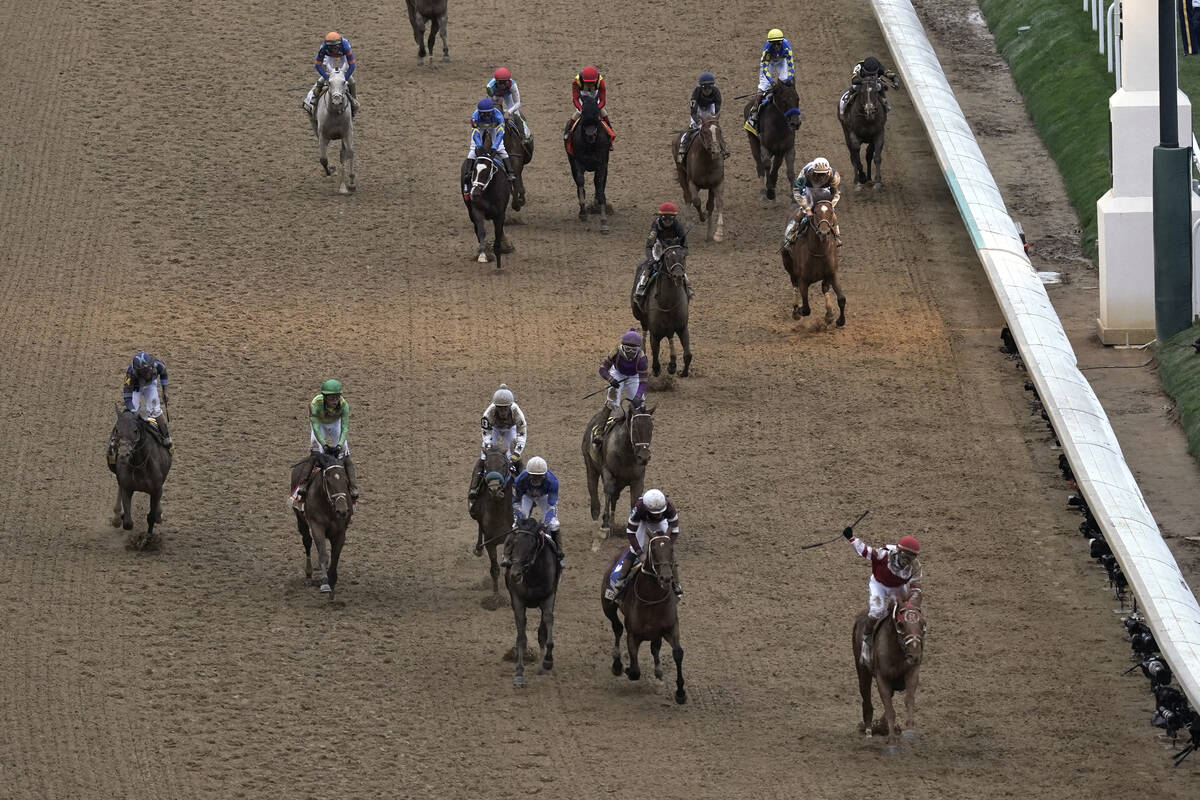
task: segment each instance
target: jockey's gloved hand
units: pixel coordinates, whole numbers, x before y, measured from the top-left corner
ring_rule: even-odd
[[[610,387],[616,389],[621,385],[621,381],[614,378],[610,378],[609,383]]]
[[[842,534],[845,539],[849,540],[853,538],[853,530],[851,527],[847,527],[843,530]]]

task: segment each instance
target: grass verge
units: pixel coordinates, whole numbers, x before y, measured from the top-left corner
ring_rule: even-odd
[[[1176,336],[1158,349],[1159,374],[1165,389],[1175,400],[1178,417],[1188,439],[1190,452],[1195,458],[1200,459],[1200,354],[1191,346],[1200,336],[1200,323]]]

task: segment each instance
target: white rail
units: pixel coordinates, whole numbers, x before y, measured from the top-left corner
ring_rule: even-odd
[[[1166,545],[1130,471],[1102,406],[1077,366],[1076,357],[1056,313],[1021,244],[1015,227],[978,145],[909,0],[871,0],[873,8],[909,95],[930,137],[937,158],[1025,364],[1069,460],[1078,486],[1127,578],[1159,647],[1194,709],[1200,709],[1200,607]]]

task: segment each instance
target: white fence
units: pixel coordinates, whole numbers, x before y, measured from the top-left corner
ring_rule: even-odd
[[[1107,71],[1114,74],[1116,87],[1121,88],[1121,39],[1120,35],[1121,15],[1121,7],[1120,0],[1113,0],[1105,11],[1104,0],[1083,0],[1083,10],[1090,13],[1093,31],[1097,31],[1098,52],[1107,56]]]
[[[1103,408],[1077,366],[1076,357],[1054,309],[1025,252],[993,178],[910,0],[872,0],[873,9],[912,101],[930,137],[937,158],[1025,364],[1069,460],[1078,486],[1127,578],[1160,649],[1194,709],[1200,709],[1200,607],[1168,549],[1126,463]]]

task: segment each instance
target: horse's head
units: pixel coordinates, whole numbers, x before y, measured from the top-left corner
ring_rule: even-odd
[[[714,160],[719,160],[723,159],[721,144],[723,138],[718,123],[717,115],[700,114],[701,127],[697,135],[702,145]]]
[[[128,460],[141,445],[144,434],[141,421],[136,413],[124,410],[118,414],[116,425],[117,460]]]
[[[864,116],[868,119],[874,119],[882,108],[881,98],[884,90],[882,76],[868,76],[860,79],[857,90],[855,101],[860,107]]]
[[[349,493],[349,481],[342,463],[336,460],[322,469],[325,489],[328,500],[337,518],[343,522],[348,519],[351,513],[351,503]]]
[[[821,200],[814,205],[811,213],[810,228],[815,234],[818,240],[823,243],[835,231],[837,224],[837,218],[831,202],[827,200]]]
[[[793,130],[797,130],[801,125],[802,113],[799,107],[799,97],[793,81],[778,79],[773,83],[771,91],[772,103],[785,117],[789,125]]]
[[[651,537],[646,547],[645,572],[654,577],[663,589],[669,589],[674,575],[675,563],[673,553],[673,543],[670,534],[663,533]]]
[[[923,652],[923,644],[927,628],[925,616],[919,601],[910,600],[901,606],[897,606],[894,619],[897,635],[903,649],[906,662],[910,665],[920,664]]]
[[[505,450],[494,445],[489,445],[484,452],[484,484],[492,498],[496,500],[502,499],[510,483],[511,475],[509,459]]]
[[[601,131],[599,106],[596,98],[581,95],[581,114],[579,124],[580,134],[584,143],[590,146],[597,144]]]
[[[631,415],[629,424],[630,440],[634,453],[635,461],[642,466],[647,465],[651,457],[651,444],[653,432],[653,417],[656,407],[652,407],[643,412],[638,412]]]
[[[532,517],[528,517],[516,522],[512,534],[513,538],[512,559],[513,565],[511,573],[517,583],[524,581],[529,570],[537,561],[546,544],[543,524]]]
[[[329,73],[327,84],[328,103],[330,111],[335,114],[342,114],[348,106],[347,83],[344,73],[340,70],[334,70]]]
[[[479,200],[497,173],[499,168],[494,159],[491,151],[486,150],[476,156],[472,169],[470,196],[473,200]]]
[[[688,255],[688,248],[678,245],[674,245],[666,248],[661,255],[662,267],[660,274],[665,276],[672,283],[678,285],[684,278],[686,270],[686,259]]]

